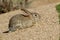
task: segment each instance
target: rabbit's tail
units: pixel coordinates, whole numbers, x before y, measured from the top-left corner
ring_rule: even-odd
[[[2,32],[5,33],[9,33],[9,31],[4,31],[6,32]]]

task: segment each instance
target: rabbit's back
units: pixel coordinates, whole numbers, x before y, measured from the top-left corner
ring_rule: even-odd
[[[10,19],[9,24],[10,26],[8,27],[13,27],[13,29],[20,29],[30,27],[34,24],[34,22],[33,18],[29,16],[27,17],[23,16],[23,14],[19,14],[14,16]]]

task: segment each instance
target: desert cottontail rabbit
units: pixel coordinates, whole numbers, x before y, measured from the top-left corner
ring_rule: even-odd
[[[29,15],[24,14],[26,15],[22,14],[18,14],[12,17],[9,22],[9,27],[8,28],[9,30],[2,33],[7,33],[11,31],[13,32],[17,30],[18,29],[22,29],[30,27],[32,27],[36,22],[37,19],[37,22],[40,17],[40,15],[36,13],[32,13],[25,9],[22,9],[24,12],[28,14]]]

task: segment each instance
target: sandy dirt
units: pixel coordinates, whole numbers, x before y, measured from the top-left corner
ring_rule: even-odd
[[[27,10],[30,10],[32,12],[38,12],[39,13],[41,17],[39,23],[36,23],[33,27],[25,29],[19,30],[16,31],[11,33],[5,34],[1,33],[3,32],[9,29],[8,28],[9,19],[13,16],[17,14],[24,13],[20,10],[12,11],[8,13],[2,14],[0,16],[0,40],[59,40],[59,24],[58,13],[57,13],[55,8],[56,4],[59,4],[59,2],[55,2],[57,3],[49,3],[44,5],[40,5],[36,7],[36,5],[32,7],[32,5],[30,9]]]

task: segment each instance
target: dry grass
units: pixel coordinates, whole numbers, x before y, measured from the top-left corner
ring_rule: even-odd
[[[16,10],[23,8],[28,8],[28,7],[32,2],[33,1],[25,0],[14,0],[16,1],[12,0],[0,0],[0,14],[6,13],[11,11]]]

